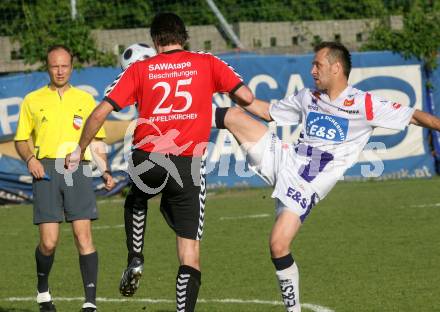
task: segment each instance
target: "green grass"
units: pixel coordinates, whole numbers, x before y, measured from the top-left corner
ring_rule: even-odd
[[[292,245],[292,249],[300,270],[301,302],[323,306],[335,311],[405,311],[440,311],[440,191],[440,178],[428,180],[410,180],[379,182],[340,182],[329,196],[315,207]],[[285,311],[281,305],[246,303],[222,303],[214,300],[225,299],[281,301],[268,250],[268,238],[274,216],[270,189],[250,189],[246,190],[222,190],[208,195],[204,239],[202,243],[202,285],[199,298],[205,300],[198,304],[197,311],[276,312]],[[19,312],[38,311],[34,300],[36,279],[35,274],[34,251],[38,238],[37,227],[32,225],[32,208],[28,206],[16,206],[9,208],[0,208],[0,312],[9,311]],[[175,238],[158,211],[158,200],[153,200],[150,205],[145,252],[146,266],[139,290],[133,299],[123,302],[98,302],[100,311],[150,311],[163,312],[174,311],[175,278],[178,265],[175,254]],[[126,258],[124,229],[116,226],[123,224],[123,201],[99,201],[101,219],[94,224],[94,240],[99,252],[100,262],[98,289],[98,297],[110,299],[122,299],[118,292],[118,284]],[[75,298],[83,296],[78,260],[69,225],[64,223],[49,284],[55,298]],[[78,300],[68,301],[56,301],[58,311],[78,311],[82,302]],[[169,300],[161,303],[135,301],[148,298]],[[31,297],[32,301],[8,301],[10,297]],[[264,215],[257,218],[235,218],[244,216]],[[303,311],[313,311],[304,307]]]

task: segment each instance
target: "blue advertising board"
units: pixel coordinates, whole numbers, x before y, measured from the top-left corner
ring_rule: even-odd
[[[428,143],[428,132],[419,127],[411,126],[400,132],[376,128],[358,163],[347,171],[345,179],[360,179],[368,177],[375,177],[380,179],[412,177],[429,177],[435,174],[434,162]],[[417,109],[424,109],[426,104],[425,78],[422,72],[422,64],[416,60],[406,60],[398,55],[388,52],[352,53],[353,68],[348,82],[355,87]],[[48,75],[42,71],[28,74],[17,74],[0,77],[0,199],[6,202],[15,202],[31,200],[31,179],[24,164],[11,150],[11,142],[17,126],[20,105],[25,95],[49,82]],[[305,87],[313,87],[313,81],[310,72],[313,55],[296,56],[292,55],[223,54],[219,56],[234,67],[258,98],[271,102],[275,101]],[[265,183],[247,166],[245,156],[232,136],[225,130],[213,129],[210,139],[206,161],[207,165],[207,188],[243,186],[261,186]],[[92,94],[98,103],[102,98],[105,89],[121,71],[117,68],[102,68],[92,67],[73,72],[71,80],[72,84]],[[124,133],[110,147],[109,158],[119,184],[115,193],[129,182],[123,155],[123,147]],[[108,120],[114,125],[120,122],[122,127],[126,127],[127,122],[136,118],[136,110],[133,105],[121,111],[111,113]],[[295,126],[276,127],[279,137],[287,143],[295,142],[300,130]],[[213,96],[213,104],[222,107],[231,106],[232,102],[227,95],[217,94]],[[438,112],[440,110],[440,88],[435,88],[433,95]],[[98,193],[106,194],[101,181],[98,176],[95,180],[95,186]],[[440,73],[438,69],[433,76],[434,84],[439,85]]]

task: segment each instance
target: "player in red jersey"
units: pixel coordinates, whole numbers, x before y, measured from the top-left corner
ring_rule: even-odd
[[[222,60],[210,54],[185,51],[183,47],[188,38],[184,23],[177,15],[170,13],[161,13],[155,16],[151,26],[151,35],[158,55],[151,58],[133,63],[114,81],[104,99],[97,107],[87,121],[77,151],[66,157],[66,166],[73,170],[87,146],[110,112],[119,110],[136,102],[139,115],[133,137],[133,151],[129,159],[129,173],[133,183],[125,204],[125,226],[127,238],[128,258],[128,265],[123,274],[120,286],[121,293],[126,296],[132,296],[137,289],[143,269],[143,247],[148,199],[162,192],[161,211],[167,222],[177,235],[177,251],[180,264],[176,281],[176,297],[177,311],[194,311],[201,279],[199,259],[199,242],[202,236],[204,219],[205,187],[204,167],[202,156],[206,148],[211,127],[212,109],[212,95],[217,92],[228,93],[237,102],[247,106],[254,100],[250,89],[244,85],[240,76]]]

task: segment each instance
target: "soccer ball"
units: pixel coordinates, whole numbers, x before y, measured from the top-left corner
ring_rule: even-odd
[[[122,69],[124,70],[131,64],[136,61],[146,59],[148,58],[156,55],[156,53],[155,49],[146,44],[142,43],[136,43],[131,45],[127,48],[125,50],[122,54],[120,58],[120,61]]]

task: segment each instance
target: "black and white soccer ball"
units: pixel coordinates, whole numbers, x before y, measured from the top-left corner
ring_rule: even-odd
[[[142,43],[135,43],[126,48],[124,52],[122,54],[120,58],[120,61],[122,69],[124,70],[131,64],[136,61],[146,59],[150,57],[154,56],[157,54],[155,49],[146,44]]]

